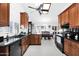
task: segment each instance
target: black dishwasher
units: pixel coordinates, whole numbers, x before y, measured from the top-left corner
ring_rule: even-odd
[[[21,56],[21,52],[20,41],[18,41],[10,45],[10,56]]]

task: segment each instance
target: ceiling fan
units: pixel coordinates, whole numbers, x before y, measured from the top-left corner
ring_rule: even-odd
[[[34,9],[38,11],[40,15],[44,12],[49,12],[49,11],[51,4],[52,3],[42,3],[44,4],[39,4],[41,5],[37,8],[33,8],[35,7],[28,6],[28,8]]]

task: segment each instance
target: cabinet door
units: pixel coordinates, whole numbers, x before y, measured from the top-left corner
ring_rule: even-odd
[[[23,25],[25,27],[29,26],[28,25],[28,14],[24,12],[20,13],[20,21],[21,25]]]
[[[71,40],[65,39],[64,42],[64,51],[66,55],[73,56],[79,56],[79,42],[77,42],[73,40]]]
[[[26,18],[25,23],[26,21],[26,27],[28,27],[28,23],[29,17],[27,13],[26,14]]]
[[[42,45],[41,44],[41,35],[38,35],[38,44]]]
[[[64,41],[64,51],[66,55],[72,55],[72,49],[71,51],[72,47],[70,40],[66,39]]]
[[[69,23],[69,19],[68,16],[69,18],[68,11],[67,9],[63,14],[64,16],[64,22],[65,24]]]
[[[20,21],[21,25],[24,25],[25,21],[24,23],[25,17],[24,13],[20,13],[21,20]]]
[[[38,43],[39,39],[38,35],[35,35],[35,44],[36,44],[40,43],[39,42]]]
[[[35,44],[35,39],[34,35],[31,35],[30,42],[31,44]]]
[[[29,42],[30,45],[31,43],[31,35],[28,35],[27,38]]]
[[[66,23],[66,19],[67,15],[65,18],[65,14],[67,13],[63,13],[59,15],[59,21],[61,25],[64,25]]]
[[[0,24],[1,28],[3,26],[9,26],[9,3],[0,3]]]
[[[77,49],[75,51],[76,53],[77,51],[76,56],[79,56],[79,43],[76,44],[75,42]]]
[[[37,44],[41,44],[41,40],[40,35],[35,35],[35,43]]]
[[[68,16],[69,18],[68,14],[68,10],[65,11],[59,15],[59,21],[61,25],[63,25],[69,23],[69,21]]]
[[[76,22],[79,28],[79,2],[77,5],[77,15],[78,13],[77,17],[78,17]]]
[[[64,43],[64,52],[65,54],[69,54],[69,52],[68,49],[69,51],[68,44],[69,44],[65,38]]]
[[[59,20],[60,26],[64,24],[63,19],[63,17],[61,13],[58,18],[59,18]]]
[[[0,47],[0,56],[9,56],[9,46],[3,46],[5,47]]]
[[[79,43],[77,42],[72,42],[72,56],[79,56]]]
[[[61,26],[62,25],[61,21],[62,23],[61,16],[59,14],[58,18],[58,22],[60,25]]]
[[[26,50],[28,48],[29,44],[29,40],[26,36],[26,42],[25,40],[26,46]]]
[[[77,8],[76,4],[74,5],[72,5],[69,9],[69,22],[71,27],[72,27],[76,26],[77,18]]]
[[[41,40],[40,36],[35,34],[36,35],[32,35],[31,38],[31,44],[32,44],[36,45],[41,44]]]
[[[65,23],[65,18],[64,13],[61,14],[62,20],[62,25],[66,24]]]
[[[25,49],[25,44],[26,46],[25,42],[25,38],[23,38],[22,37],[21,42],[22,54],[23,56]]]

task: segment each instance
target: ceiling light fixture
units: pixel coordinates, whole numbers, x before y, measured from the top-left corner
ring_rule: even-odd
[[[28,6],[29,8],[34,9],[38,11],[40,15],[43,14],[47,14],[48,13],[51,6],[51,3],[42,3],[44,4],[39,4],[41,5],[37,8],[33,8],[35,7]]]
[[[41,10],[43,14],[44,14],[48,13],[51,5],[51,3],[43,3],[42,9]]]

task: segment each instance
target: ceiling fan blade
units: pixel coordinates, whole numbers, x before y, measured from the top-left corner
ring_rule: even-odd
[[[38,9],[30,6],[27,7],[33,9],[37,10]]]
[[[39,4],[41,5],[37,8],[33,8],[35,7],[28,6],[28,8],[34,9],[38,11],[41,16],[41,13],[42,15],[41,10],[43,6],[43,4]]]
[[[41,14],[41,12],[39,11],[40,16]]]
[[[41,10],[41,9],[43,5],[42,3],[37,9],[37,10]]]

